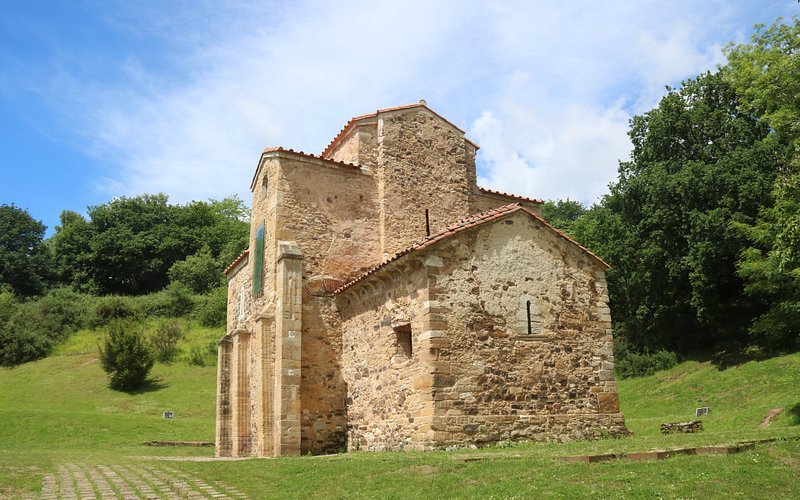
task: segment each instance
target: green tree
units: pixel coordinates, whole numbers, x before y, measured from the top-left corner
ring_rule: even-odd
[[[250,227],[244,220],[247,210],[239,198],[233,197],[208,202],[193,202],[186,205],[170,205],[166,195],[160,194],[115,199],[108,203],[88,208],[88,220],[73,212],[63,212],[60,225],[52,240],[52,249],[57,273],[61,281],[78,289],[101,294],[137,295],[162,290],[169,282],[169,271],[175,263],[181,261],[207,247],[216,263],[216,278],[220,280],[224,266],[246,247]]]
[[[730,227],[731,222],[753,223],[763,205],[772,205],[772,185],[790,150],[784,141],[762,141],[771,133],[767,124],[739,106],[739,96],[720,72],[701,75],[668,92],[656,108],[632,120],[629,134],[634,146],[630,161],[620,163],[619,178],[601,204],[573,222],[572,231],[578,240],[594,249],[615,268],[608,273],[609,292],[615,317],[615,334],[624,337],[635,350],[666,348],[686,352],[711,348],[740,340],[759,307],[747,296],[735,266],[746,240]]]
[[[41,294],[46,288],[49,272],[49,255],[43,241],[45,226],[40,222],[32,218],[28,212],[13,205],[0,205],[0,285],[9,285],[19,296],[29,296]]]
[[[567,199],[568,200],[547,200],[541,207],[541,213],[543,218],[552,225],[568,234],[571,234],[572,225],[579,217],[587,212],[586,207],[579,202]]]
[[[203,294],[214,288],[223,285],[223,278],[219,263],[213,256],[209,247],[206,245],[197,252],[187,257],[183,260],[175,262],[171,267],[168,274],[171,282],[178,282],[185,285],[194,292],[199,294]]]
[[[775,205],[763,207],[755,224],[734,223],[731,227],[748,239],[749,247],[743,251],[738,267],[739,274],[745,282],[748,295],[762,304],[764,311],[753,323],[750,330],[762,343],[774,348],[797,347],[800,343],[800,19],[795,18],[789,23],[783,23],[780,19],[767,29],[764,25],[757,26],[750,43],[732,44],[725,49],[729,62],[724,71],[726,78],[741,93],[740,107],[761,117],[770,127],[770,133],[764,140],[770,143],[785,141],[794,145],[790,161],[786,162],[774,184]]]
[[[50,248],[53,256],[54,272],[59,282],[72,285],[75,289],[87,292],[93,291],[92,271],[93,267],[91,244],[94,234],[94,226],[81,215],[75,212],[66,210],[60,214],[60,225],[56,226],[55,232],[50,241]]]
[[[101,366],[109,376],[111,387],[118,390],[129,391],[137,389],[143,386],[154,363],[154,355],[141,330],[135,323],[122,321],[110,323],[104,344],[100,351]]]

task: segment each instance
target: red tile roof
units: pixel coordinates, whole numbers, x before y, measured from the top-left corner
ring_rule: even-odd
[[[437,113],[429,108],[423,100],[417,103],[380,109],[374,112],[354,117],[349,120],[323,151],[320,156],[327,157],[343,137],[360,121],[378,116],[378,114],[414,108],[423,107],[459,131],[465,133],[462,129]],[[477,148],[480,148],[477,144],[470,140],[465,139]]]
[[[355,164],[342,162],[319,156],[301,151],[296,151],[292,149],[288,149],[281,147],[265,147],[261,155],[274,152],[281,152],[303,157],[310,158],[353,169],[360,169],[361,167]],[[252,180],[250,188],[252,190],[259,172],[259,168],[257,168]]]
[[[545,203],[540,199],[536,199],[530,198],[508,193],[490,189],[479,187],[479,191],[486,193],[524,201],[539,204]]]
[[[521,211],[526,213],[569,242],[577,246],[605,267],[610,269],[609,265],[592,252],[553,226],[537,215],[523,207],[518,203],[513,203],[498,208],[466,217],[452,224],[437,234],[421,239],[405,249],[391,256],[380,264],[368,270],[349,281],[336,290],[333,295],[338,294],[366,278],[405,255],[428,247],[439,241],[450,237],[462,231],[503,217],[516,212]]]
[[[249,254],[249,249],[246,249],[224,270],[224,274],[227,276],[229,273],[231,271],[244,260],[244,258],[248,256]]]

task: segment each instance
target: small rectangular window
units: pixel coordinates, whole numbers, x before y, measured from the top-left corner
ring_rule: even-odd
[[[397,353],[403,355],[409,360],[412,356],[413,351],[412,340],[412,333],[410,324],[407,324],[394,328],[396,337]]]

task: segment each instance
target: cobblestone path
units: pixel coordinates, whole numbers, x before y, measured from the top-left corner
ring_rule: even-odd
[[[246,495],[234,488],[216,481],[208,481],[168,466],[158,465],[88,465],[67,464],[59,466],[55,474],[48,475],[44,478],[41,500],[58,499],[172,499],[176,498],[197,499],[247,499]]]

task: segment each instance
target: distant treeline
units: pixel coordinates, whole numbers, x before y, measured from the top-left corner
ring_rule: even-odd
[[[769,28],[757,27],[750,43],[728,45],[725,50],[729,62],[713,73],[702,74],[667,92],[656,108],[631,120],[629,135],[634,147],[630,160],[620,163],[619,176],[599,203],[588,208],[567,199],[547,203],[543,210],[545,218],[597,253],[614,267],[607,274],[618,356],[617,365],[623,374],[645,373],[674,362],[674,353],[723,355],[793,350],[800,347],[800,24],[797,17],[787,24],[779,21]]]
[[[0,205],[0,365],[10,365],[46,356],[53,346],[76,328],[103,326],[112,320],[154,317],[193,317],[208,326],[224,324],[227,297],[222,269],[247,247],[249,231],[249,211],[238,197],[179,205],[169,204],[167,195],[159,194],[115,199],[105,204],[89,207],[87,218],[71,211],[64,211],[53,237],[44,240],[45,226],[24,210],[12,205]]]

